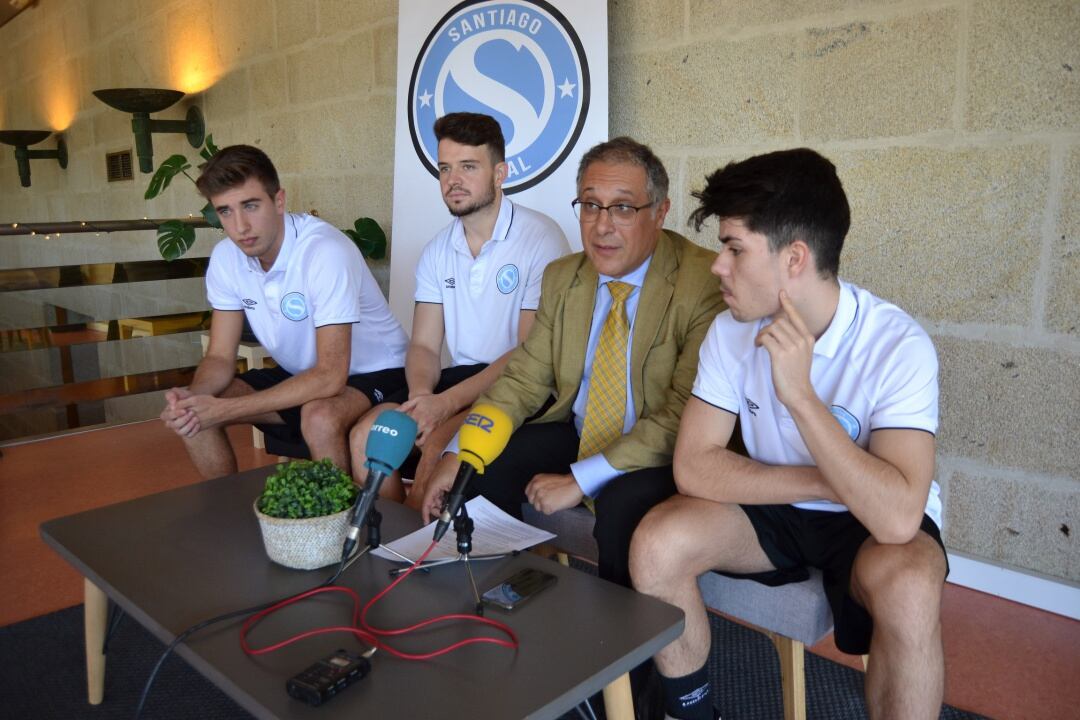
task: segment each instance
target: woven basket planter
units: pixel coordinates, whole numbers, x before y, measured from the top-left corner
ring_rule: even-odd
[[[292,519],[271,517],[259,511],[256,503],[254,510],[259,522],[266,553],[272,561],[287,567],[306,570],[315,569],[338,563],[341,558],[342,547],[349,523],[351,508],[329,515],[312,518]]]

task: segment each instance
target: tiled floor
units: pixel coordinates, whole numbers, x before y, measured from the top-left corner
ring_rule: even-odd
[[[181,442],[156,421],[152,421],[1,448],[0,467],[0,574],[4,585],[0,614],[0,626],[82,602],[82,579],[39,539],[37,527],[44,520],[196,482],[198,478],[186,457]],[[957,586],[947,585],[943,605],[943,629],[947,668],[946,702],[999,720],[1080,718],[1080,622],[1054,615]],[[229,433],[244,469],[269,464],[276,460],[251,446],[251,430],[238,426]],[[812,650],[861,670],[860,658],[841,655],[828,639]]]

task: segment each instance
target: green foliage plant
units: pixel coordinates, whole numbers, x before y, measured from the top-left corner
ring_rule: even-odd
[[[355,243],[362,253],[363,257],[378,260],[382,259],[386,256],[387,240],[385,233],[377,221],[369,217],[363,217],[355,220],[353,229],[343,229],[344,233]]]
[[[180,220],[168,220],[157,227],[157,245],[162,258],[169,261],[177,259],[189,250],[195,241],[195,227]],[[155,198],[168,188],[174,178],[183,173],[194,185],[195,179],[187,172],[192,166],[185,155],[174,154],[162,162],[151,178],[143,198],[149,200]],[[211,203],[207,202],[199,211],[207,223],[221,230],[221,224]],[[211,135],[207,136],[204,146],[198,154],[207,162],[218,150]]]
[[[278,465],[275,473],[267,477],[264,490],[256,502],[259,511],[272,517],[294,519],[317,517],[333,514],[349,508],[355,500],[358,490],[348,475],[338,468],[327,458],[320,461],[300,460]]]

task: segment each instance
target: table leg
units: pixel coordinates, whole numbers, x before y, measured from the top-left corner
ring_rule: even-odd
[[[88,579],[84,579],[84,614],[88,699],[90,705],[98,705],[103,701],[105,672],[105,656],[102,651],[107,628],[108,598],[101,590]]]
[[[610,720],[634,720],[634,711],[629,674],[623,674],[603,689],[603,694],[606,717]]]

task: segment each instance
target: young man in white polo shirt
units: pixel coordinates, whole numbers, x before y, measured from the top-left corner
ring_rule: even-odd
[[[425,454],[417,470],[410,502],[419,509],[424,479],[473,402],[498,377],[514,348],[527,337],[539,303],[542,273],[549,262],[570,252],[568,243],[559,225],[546,215],[516,204],[503,195],[501,186],[507,175],[504,139],[498,121],[487,115],[462,112],[444,115],[435,122],[434,131],[437,139],[440,192],[454,220],[427,244],[417,265],[415,301],[412,333],[405,365],[408,387],[367,414],[349,433],[355,479],[365,481],[365,445],[368,432],[378,413],[398,406],[418,422],[417,445]],[[381,487],[382,496],[400,500],[405,494],[396,476]],[[440,366],[444,338],[451,357],[451,366],[445,369]]]
[[[721,283],[729,310],[718,316],[701,348],[697,381],[681,420],[675,455],[675,477],[679,494],[651,511],[638,528],[631,547],[631,569],[635,587],[681,607],[686,614],[685,633],[655,656],[668,715],[680,718],[713,718],[705,667],[710,641],[709,624],[695,578],[714,569],[775,585],[807,578],[806,567],[821,567],[841,651],[870,655],[865,690],[871,718],[938,718],[944,675],[939,616],[941,591],[948,567],[940,535],[941,505],[934,477],[935,434],[938,422],[938,364],[933,344],[918,324],[898,308],[837,277],[840,253],[849,225],[849,207],[833,164],[813,151],[802,149],[767,154],[729,165],[710,175],[693,218],[698,227],[710,216],[719,219],[721,251],[712,269]],[[726,449],[738,419],[749,459]]]
[[[403,362],[407,339],[356,246],[344,234],[316,217],[285,212],[285,194],[271,160],[258,148],[240,145],[223,148],[205,165],[196,185],[213,205],[229,238],[216,244],[206,275],[208,300],[213,310],[209,347],[189,387],[169,389],[161,418],[184,439],[190,456],[204,478],[216,477],[237,471],[236,459],[224,431],[226,425],[248,422],[288,440],[305,440],[314,459],[328,458],[347,471],[350,464],[346,444],[348,428],[369,408],[404,385]],[[235,377],[237,350],[245,315],[256,337],[279,366],[271,369],[254,369]]]

